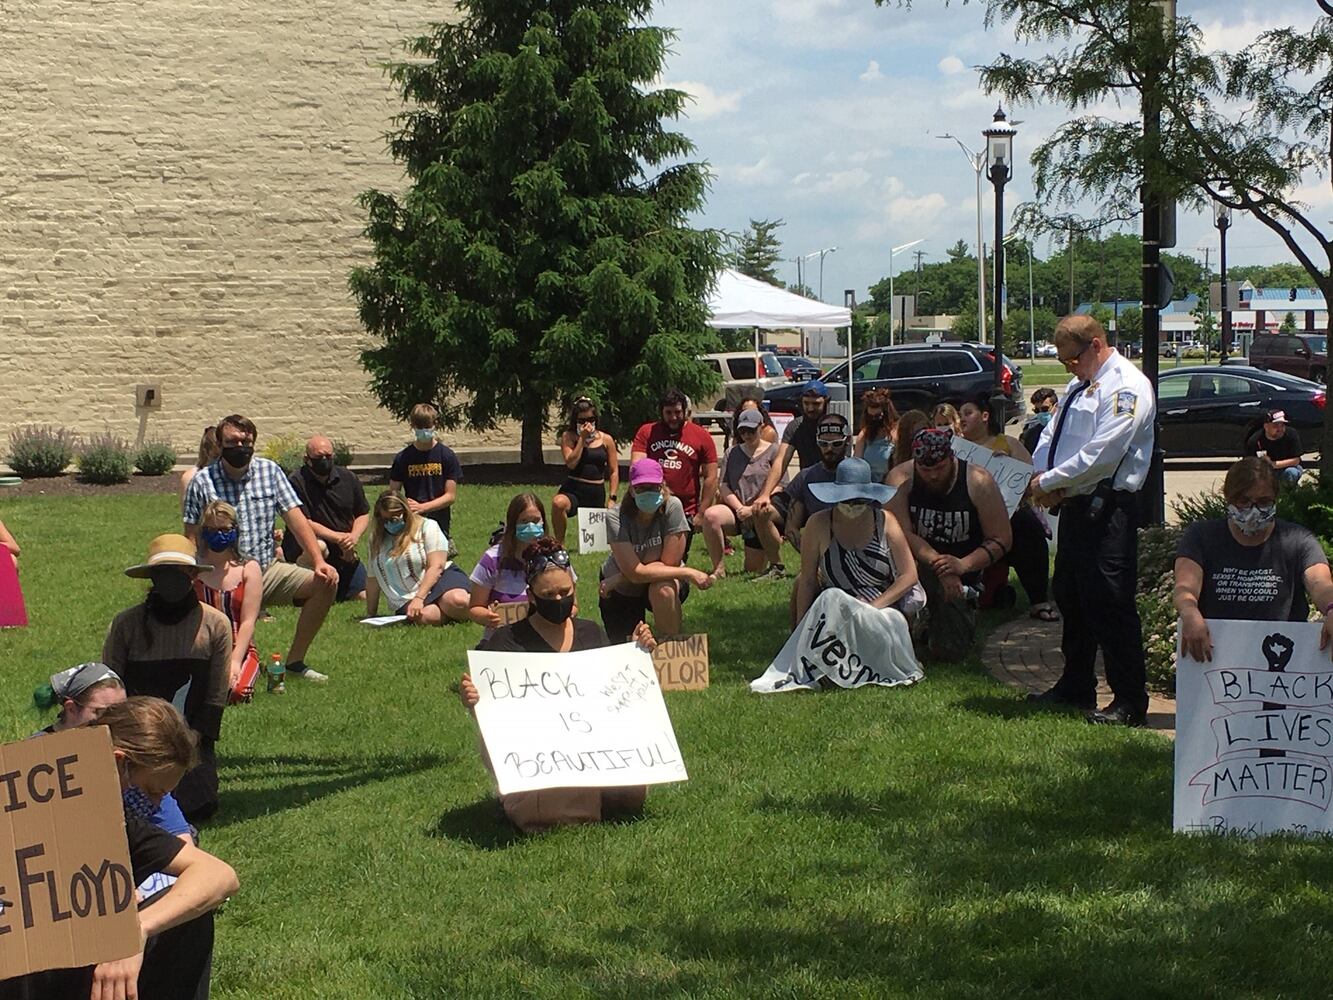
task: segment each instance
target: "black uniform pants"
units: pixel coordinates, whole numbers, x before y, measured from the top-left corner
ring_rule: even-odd
[[[1101,648],[1108,682],[1117,701],[1138,708],[1147,707],[1146,674],[1141,623],[1135,600],[1137,581],[1136,496],[1114,491],[1100,520],[1089,516],[1089,497],[1074,498],[1061,506],[1053,585],[1054,597],[1063,619],[1062,651],[1065,659],[1064,673],[1056,687],[1068,699],[1087,702],[1096,698],[1095,657]]]

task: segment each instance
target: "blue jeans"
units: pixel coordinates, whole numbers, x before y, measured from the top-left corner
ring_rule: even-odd
[[[1303,468],[1299,465],[1297,465],[1280,470],[1281,481],[1285,484],[1296,484],[1300,479],[1303,474]]]

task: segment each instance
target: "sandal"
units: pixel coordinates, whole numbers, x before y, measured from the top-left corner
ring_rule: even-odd
[[[1029,613],[1029,617],[1033,619],[1045,622],[1057,622],[1061,620],[1058,612],[1049,602],[1033,606]]]

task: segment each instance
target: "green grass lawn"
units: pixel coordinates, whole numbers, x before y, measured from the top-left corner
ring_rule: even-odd
[[[691,780],[651,791],[643,820],[518,839],[498,818],[471,720],[451,690],[479,628],[365,630],[354,606],[336,607],[309,660],[333,678],[325,688],[290,682],[287,695],[228,710],[219,747],[223,806],[202,844],[237,868],[243,887],[219,918],[213,996],[227,1000],[477,997],[1033,997],[1328,996],[1333,935],[1333,858],[1327,844],[1275,837],[1260,843],[1180,838],[1170,832],[1172,745],[1157,734],[1109,730],[1032,712],[973,661],[933,668],[915,689],[756,696],[745,687],[785,641],[786,587],[732,579],[686,604],[686,627],[710,633],[713,687],[667,697]],[[97,656],[112,613],[142,598],[143,584],[122,576],[153,534],[177,527],[175,496],[5,500],[0,516],[20,540],[31,627],[0,634],[2,735],[17,738],[45,723],[27,707],[31,688],[53,671]],[[469,569],[514,488],[464,486],[454,524]],[[284,609],[258,632],[261,655],[286,648],[295,613]],[[596,556],[578,557],[583,613],[595,618]]]

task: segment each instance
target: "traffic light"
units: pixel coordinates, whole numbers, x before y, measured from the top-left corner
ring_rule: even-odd
[[[1295,301],[1297,297],[1298,288],[1292,287],[1289,291],[1289,301]]]

